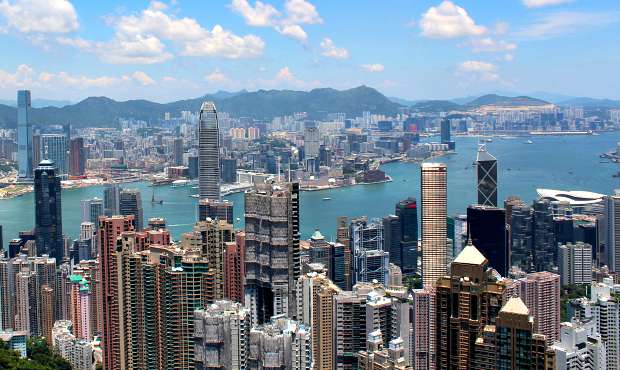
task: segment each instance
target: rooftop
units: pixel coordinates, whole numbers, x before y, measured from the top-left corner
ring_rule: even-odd
[[[529,315],[529,310],[522,300],[518,297],[513,297],[508,300],[508,301],[502,308],[500,311],[501,312],[511,313],[523,315]]]
[[[454,261],[454,263],[468,264],[483,265],[487,260],[480,252],[476,247],[470,244],[470,245],[465,246],[461,252]]]

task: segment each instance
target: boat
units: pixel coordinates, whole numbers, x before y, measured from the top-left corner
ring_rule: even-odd
[[[529,140],[528,139],[527,141],[523,143],[527,144],[533,144],[533,141]]]
[[[486,142],[489,143],[494,141],[490,138],[484,138],[480,141],[482,142]]]
[[[159,199],[161,200],[156,200],[155,198],[154,191],[154,187],[153,189],[151,201],[151,204],[161,204],[159,205],[163,204],[163,200]]]
[[[329,197],[325,197],[321,199],[324,201],[328,201],[332,199]]]
[[[620,177],[620,172],[617,173],[612,175],[613,176],[611,177],[618,178]]]
[[[172,182],[172,187],[181,187],[186,186],[191,182],[188,180],[176,180]]]

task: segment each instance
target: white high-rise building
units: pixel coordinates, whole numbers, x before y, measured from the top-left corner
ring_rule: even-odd
[[[203,103],[200,110],[200,114],[198,130],[199,142],[199,195],[201,199],[208,199],[214,201],[220,201],[220,158],[219,148],[220,150],[218,119],[216,108],[213,102],[208,101]]]
[[[558,262],[562,285],[577,284],[590,284],[592,281],[592,270],[593,266],[592,257],[592,246],[589,244],[581,242],[577,242],[576,244],[568,243],[559,247],[559,253]]]
[[[620,369],[620,361],[619,357],[620,353],[620,303],[616,297],[620,292],[620,285],[614,284],[612,278],[605,278],[602,283],[594,282],[591,286],[590,298],[582,298],[572,301],[571,305],[575,314],[574,318],[583,321],[592,320],[595,326],[596,331],[601,334],[601,338],[605,346],[606,354],[606,368],[616,370]]]
[[[447,165],[439,163],[423,163],[421,167],[421,229],[422,251],[422,272],[423,284],[426,286],[435,284],[438,278],[444,276],[447,270]]]
[[[606,351],[600,335],[596,330],[596,326],[593,320],[587,320],[583,322],[576,320],[570,322],[565,322],[561,324],[560,335],[560,340],[550,347],[555,353],[555,358],[556,370],[568,370],[572,369],[595,370],[602,370],[607,369],[606,362]]]

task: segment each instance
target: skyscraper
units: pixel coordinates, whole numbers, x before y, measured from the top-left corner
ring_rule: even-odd
[[[216,109],[213,102],[207,101],[202,104],[200,112],[198,132],[199,138],[199,195],[201,199],[207,199],[215,201],[220,201],[220,165],[219,161],[220,151],[218,120]]]
[[[137,231],[143,230],[143,213],[141,195],[140,191],[137,189],[124,189],[120,191],[119,198],[119,214],[125,216],[134,215],[134,226]]]
[[[480,145],[478,150],[476,162],[477,164],[477,190],[478,204],[486,206],[497,207],[497,160],[486,149],[486,145]]]
[[[436,282],[436,340],[437,369],[450,369],[467,370],[474,359],[474,343],[486,325],[493,325],[502,304],[503,293],[506,287],[504,282],[499,279],[488,269],[488,261],[473,245],[468,244],[455,259],[451,265],[451,275],[443,277]]]
[[[353,220],[350,227],[350,243],[353,256],[353,284],[360,282],[371,282],[375,280],[382,284],[387,285],[388,281],[389,263],[389,253],[385,250],[383,225],[378,219],[370,222],[364,217],[359,219]]]
[[[35,209],[35,228],[37,255],[47,254],[61,262],[64,254],[64,243],[62,231],[61,190],[61,183],[60,178],[56,173],[56,169],[54,163],[48,159],[44,159],[35,170],[34,175]]]
[[[17,96],[18,110],[17,108],[18,117],[17,121],[18,131],[18,178],[22,180],[28,180],[32,178],[33,174],[33,165],[32,126],[30,120],[31,96],[29,90],[19,90]]]
[[[99,198],[94,198],[81,201],[82,213],[82,222],[90,222],[94,224],[98,224],[98,218],[104,215],[104,207],[103,200]]]
[[[607,218],[607,252],[605,258],[608,262],[609,267],[612,272],[620,271],[620,192],[616,191],[615,195],[607,196],[605,199],[605,211]]]
[[[438,163],[423,163],[421,167],[421,200],[422,208],[421,213],[422,269],[423,285],[434,285],[438,278],[442,277],[446,272],[447,256],[447,165]]]
[[[402,201],[401,201],[396,204],[396,214],[400,222],[401,240],[400,240],[402,256],[402,264],[398,267],[400,267],[404,275],[412,275],[417,271],[418,251],[418,229],[417,206],[416,198],[410,197]]]
[[[546,271],[529,273],[525,278],[519,279],[519,296],[528,308],[535,321],[535,331],[546,336],[549,345],[559,338],[560,324],[560,276]]]
[[[68,145],[66,136],[63,134],[41,134],[41,148],[45,154],[44,157],[54,162],[57,169],[57,175],[66,176],[68,173]]]
[[[489,261],[489,265],[497,271],[501,276],[507,276],[509,268],[509,250],[507,249],[506,236],[505,211],[501,209],[491,206],[476,205],[467,207],[467,223],[468,237],[472,243]]]
[[[114,215],[119,215],[120,188],[118,184],[113,183],[109,183],[104,185],[104,212],[105,216],[110,217]]]
[[[173,163],[177,166],[179,166],[183,164],[183,138],[178,137],[174,139],[173,144]]]
[[[271,316],[282,314],[286,314],[290,317],[295,317],[297,313],[296,307],[295,288],[300,272],[299,225],[299,183],[280,183],[278,184],[261,184],[253,191],[245,192],[246,275],[245,298],[246,306],[250,308],[253,324],[260,324],[268,321]]]
[[[85,171],[85,167],[86,159],[84,145],[84,139],[80,137],[70,139],[69,152],[70,161],[69,166],[69,174],[73,176],[80,176],[84,175]]]

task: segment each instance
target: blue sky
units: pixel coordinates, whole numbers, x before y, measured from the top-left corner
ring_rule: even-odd
[[[317,87],[349,88],[363,84],[374,87],[387,95],[410,99],[452,98],[498,91],[525,93],[543,91],[578,96],[620,98],[620,2],[609,0],[471,0],[467,1],[367,0],[209,0],[134,1],[0,0],[0,99],[14,99],[17,89],[30,88],[34,97],[77,101],[96,94],[122,100],[143,98],[162,102],[194,97],[219,90],[295,89],[308,90]]]

